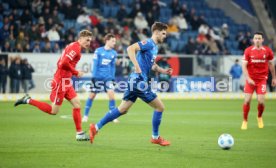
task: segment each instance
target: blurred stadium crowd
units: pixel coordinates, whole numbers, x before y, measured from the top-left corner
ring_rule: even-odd
[[[117,49],[118,53],[124,53],[127,46],[135,42],[146,39],[150,36],[150,26],[156,21],[160,21],[168,23],[169,27],[168,32],[169,35],[165,44],[160,47],[160,53],[165,54],[169,53],[194,54],[214,55],[225,54],[242,54],[242,50],[247,47],[250,43],[251,32],[249,26],[236,24],[231,18],[227,16],[219,9],[213,9],[208,6],[204,0],[142,0],[48,0],[44,1],[40,0],[2,0],[0,7],[0,26],[0,44],[2,52],[22,52],[45,53],[60,53],[65,46],[76,39],[77,33],[80,29],[89,29],[94,33],[95,37],[88,52],[92,52],[98,47],[103,45],[103,38],[106,33],[114,33],[117,38]]]

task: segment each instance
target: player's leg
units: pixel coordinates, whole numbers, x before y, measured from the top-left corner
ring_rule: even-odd
[[[125,101],[123,100],[119,106],[117,107],[119,108],[115,108],[106,113],[106,115],[96,124],[96,128],[97,130],[101,129],[104,125],[111,121],[112,121],[122,115],[126,113],[127,113],[128,109],[132,106],[133,102],[131,101]]]
[[[113,89],[109,89],[106,91],[109,99],[109,110],[113,110],[116,106],[115,101],[115,97],[114,90]],[[118,119],[114,119],[113,121],[114,123],[118,123],[120,121]]]
[[[266,86],[266,80],[262,80],[264,81],[260,81],[257,85],[256,92],[257,92],[258,108],[257,106],[258,111],[258,115],[257,119],[258,125],[259,128],[263,128],[264,126],[263,120],[262,116],[265,108],[264,101],[265,103]]]
[[[19,98],[15,103],[14,106],[17,106],[23,104],[29,104],[36,107],[42,111],[43,112],[47,113],[51,115],[55,115],[58,112],[59,108],[55,106],[51,107],[53,106],[49,104],[48,103],[39,101],[31,98],[29,95],[27,95],[23,96],[20,100]],[[52,108],[55,107],[54,109]]]
[[[72,105],[73,106],[72,113],[73,118],[76,130],[76,140],[81,141],[87,141],[91,138],[88,137],[82,129],[81,111],[81,106],[79,98],[76,95],[75,97],[69,100],[69,101]]]
[[[82,121],[85,122],[89,121],[88,120],[88,118],[90,111],[91,107],[92,109],[93,102],[95,98],[97,93],[101,91],[101,87],[98,82],[102,82],[100,81],[99,81],[94,78],[91,79],[91,83],[90,92],[91,92],[86,102],[84,114]]]
[[[96,124],[90,124],[90,142],[93,143],[94,139],[95,136],[100,129],[109,122],[114,120],[115,119],[116,119],[122,115],[126,113],[127,113],[128,109],[131,107],[134,102],[129,100],[125,101],[124,99],[119,106],[117,107],[119,108],[115,108],[106,113],[106,115]]]
[[[93,102],[96,96],[96,92],[91,92],[89,95],[89,96],[86,102],[85,108],[84,115],[82,119],[83,122],[87,122],[88,121],[88,117],[90,112],[91,107],[92,109]]]
[[[159,131],[159,127],[161,123],[162,117],[163,112],[165,108],[163,103],[157,96],[155,99],[148,103],[150,106],[154,108],[154,110],[152,120],[152,135],[151,142],[155,144],[158,144],[162,146],[166,146],[170,145],[170,142],[166,140],[161,137],[160,138]]]
[[[116,107],[115,102],[115,97],[114,90],[107,90],[107,94],[109,99],[109,110],[111,110],[115,108]]]
[[[257,95],[258,103],[258,108],[257,106],[258,111],[258,115],[257,119],[258,125],[259,128],[263,128],[264,126],[263,120],[262,117],[265,107],[264,103],[265,99],[265,95],[263,94],[259,94]]]
[[[250,110],[250,104],[252,97],[253,94],[255,90],[255,85],[250,85],[247,81],[247,79],[244,87],[245,98],[244,96],[243,111],[243,120],[241,128],[242,130],[246,130],[247,128],[248,119],[248,115]]]
[[[247,128],[248,119],[248,115],[250,110],[250,105],[252,97],[252,94],[246,93],[245,94],[243,106],[243,120],[241,128],[242,130],[246,130]]]

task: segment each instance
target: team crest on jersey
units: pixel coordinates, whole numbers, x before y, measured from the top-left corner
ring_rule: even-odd
[[[148,43],[146,42],[148,41],[144,40],[141,42],[143,46],[144,45]]]
[[[111,58],[114,58],[114,55],[111,55]]]
[[[263,57],[265,60],[266,56],[265,53]]]

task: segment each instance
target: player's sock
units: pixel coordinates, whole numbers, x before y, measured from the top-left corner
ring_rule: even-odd
[[[258,104],[258,118],[261,118],[265,107],[264,104]]]
[[[80,108],[73,108],[72,114],[74,121],[76,129],[77,132],[81,132],[82,131],[81,120],[81,115]]]
[[[52,106],[44,102],[42,102],[32,99],[30,99],[28,103],[27,101],[27,103],[36,107],[42,111],[51,115],[54,115],[50,112],[52,111]]]
[[[91,108],[93,104],[93,99],[88,98],[86,102],[85,110],[84,115],[84,116],[88,116]]]
[[[161,122],[163,112],[154,111],[153,113],[152,124],[153,129],[152,132],[152,138],[154,139],[158,139],[159,135],[159,126]]]
[[[96,128],[98,128],[98,131],[100,129],[106,124],[111,121],[112,121],[120,116],[121,114],[118,109],[119,108],[113,108],[115,109],[111,110],[108,112],[106,114],[96,125]]]
[[[248,119],[248,115],[250,108],[250,104],[243,104],[243,117],[244,121],[247,121]]]
[[[109,100],[109,110],[111,110],[115,108],[115,100],[113,99],[114,100]]]

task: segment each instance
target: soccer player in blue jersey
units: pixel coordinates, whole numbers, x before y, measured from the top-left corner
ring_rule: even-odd
[[[154,62],[158,52],[158,48],[157,44],[162,43],[166,37],[167,33],[167,25],[163,23],[159,22],[155,22],[151,28],[152,33],[152,37],[144,41],[142,41],[133,44],[127,48],[127,52],[130,59],[134,65],[135,71],[130,76],[128,80],[128,88],[124,95],[123,99],[120,105],[107,113],[97,124],[90,124],[90,142],[93,144],[94,138],[97,133],[104,125],[113,120],[126,113],[136,100],[138,97],[148,104],[154,109],[152,121],[152,132],[151,143],[158,144],[162,146],[166,146],[170,145],[170,142],[162,138],[159,134],[159,126],[161,122],[162,116],[164,110],[164,106],[162,102],[152,90],[149,86],[149,74],[151,70],[153,70],[165,74],[172,74],[172,68],[165,69],[161,68]]]
[[[104,91],[108,93],[107,94],[109,98],[109,110],[111,110],[115,108],[114,91],[114,87],[113,83],[115,76],[115,65],[117,56],[117,52],[114,49],[116,43],[116,39],[114,35],[112,34],[107,34],[104,38],[105,42],[104,46],[96,49],[93,58],[92,79],[91,92],[86,102],[85,110],[82,122],[87,122],[88,120],[89,113],[93,103],[94,98],[95,98],[97,93]],[[114,122],[118,122],[118,120],[114,118]]]

